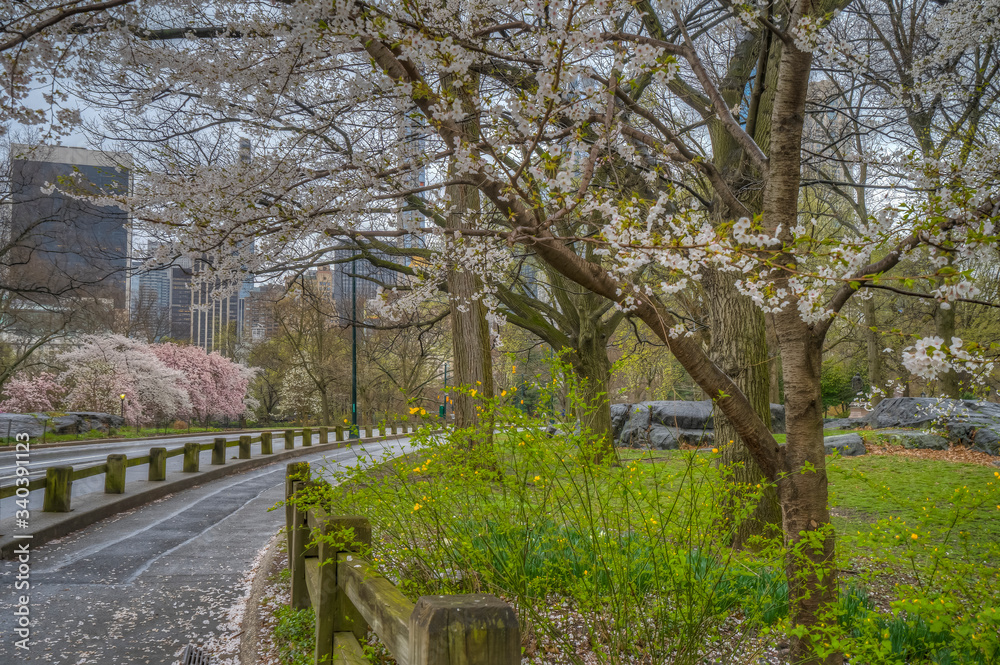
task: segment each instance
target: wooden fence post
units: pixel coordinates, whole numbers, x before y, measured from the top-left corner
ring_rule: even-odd
[[[492,595],[470,594],[471,595],[424,596],[419,598],[409,620],[409,665],[515,665],[521,662],[520,638],[517,618],[512,607]]]
[[[200,454],[200,446],[198,443],[190,442],[184,444],[183,463],[183,472],[188,473],[199,472]]]
[[[225,438],[215,438],[213,441],[212,456],[211,465],[224,465],[226,461],[227,446],[226,445],[227,442]]]
[[[369,520],[362,516],[329,516],[321,508],[313,507],[312,512],[322,535],[333,538],[335,542],[325,542],[322,538],[318,545],[319,571],[319,597],[311,600],[316,609],[315,663],[331,662],[333,657],[334,633],[352,631],[357,639],[363,637],[367,631],[367,624],[343,591],[338,587],[337,574],[337,554],[344,552],[356,553],[371,547],[371,528]]]
[[[148,468],[148,481],[164,481],[166,478],[166,448],[162,447],[151,448],[149,454],[150,460]]]
[[[291,573],[291,609],[305,609],[311,606],[305,576],[305,561],[306,545],[309,540],[309,530],[307,524],[307,512],[299,509],[297,505],[292,504],[291,521],[291,547],[288,554]],[[292,494],[298,492],[306,483],[300,480],[294,480],[292,484]]]
[[[71,495],[73,466],[62,466],[60,467],[49,467],[46,471],[46,481],[43,502],[43,512],[71,512]]]
[[[285,430],[284,435],[284,450],[292,450],[294,447],[294,437],[295,435],[294,430]]]
[[[273,454],[272,441],[272,432],[261,432],[261,453],[264,455],[268,455]]]
[[[287,552],[292,553],[292,519],[293,515],[291,499],[294,492],[293,481],[308,479],[310,471],[310,466],[308,462],[293,462],[286,465],[285,484],[285,507]],[[289,555],[289,569],[291,570],[292,564],[292,560]]]
[[[312,446],[312,428],[303,428],[302,432],[303,446]]]
[[[121,494],[125,493],[125,484],[127,456],[123,454],[109,454],[107,458],[105,477],[105,493]]]
[[[324,444],[329,443],[329,427],[319,427],[319,443]]]
[[[241,435],[239,438],[239,459],[251,459],[251,435]]]
[[[344,442],[344,427],[341,425],[337,425],[335,429],[335,436],[337,442]]]

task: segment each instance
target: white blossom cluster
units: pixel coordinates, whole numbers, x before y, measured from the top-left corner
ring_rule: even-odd
[[[994,363],[980,354],[972,354],[959,337],[952,337],[949,345],[940,337],[932,336],[917,340],[915,344],[904,349],[902,356],[904,366],[912,374],[931,381],[941,374],[950,370],[961,371],[976,370],[987,373],[993,371]]]

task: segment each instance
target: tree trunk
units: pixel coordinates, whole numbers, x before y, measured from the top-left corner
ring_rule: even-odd
[[[765,317],[767,336],[767,347],[770,358],[769,365],[769,399],[770,403],[779,404],[783,403],[780,380],[781,372],[781,362],[780,353],[776,352],[778,348],[777,339],[772,318]]]
[[[957,303],[950,303],[950,308],[944,308],[940,305],[936,308],[935,317],[935,323],[936,335],[944,340],[945,346],[950,346],[956,330],[956,311]],[[953,369],[949,370],[938,375],[938,392],[945,397],[959,400],[961,396],[958,373]]]
[[[475,274],[458,265],[452,271],[447,279],[452,330],[452,344],[455,373],[455,385],[465,388],[467,392],[454,394],[455,424],[460,428],[478,424],[477,398],[492,399],[494,393],[490,337],[485,307],[482,303],[482,282]],[[479,188],[469,185],[453,185],[445,188],[445,192],[450,201],[451,211],[446,220],[446,227],[451,230],[469,229],[466,216],[479,214],[481,205]],[[478,140],[480,132],[478,112],[475,101],[479,80],[474,74],[468,82],[459,89],[463,110],[468,115],[462,124],[469,141]],[[484,436],[492,438],[492,421],[485,426]],[[442,84],[451,85],[452,77],[446,74]],[[475,397],[470,394],[473,390],[477,391]]]
[[[790,662],[802,665],[835,665],[843,662],[843,656],[837,650],[822,657],[816,646],[821,637],[822,625],[837,621],[833,613],[837,597],[837,578],[833,559],[835,541],[828,508],[828,482],[825,466],[821,389],[822,351],[826,327],[819,332],[803,321],[797,307],[790,305],[774,316],[782,354],[786,415],[786,446],[780,456],[777,480],[787,552],[786,559],[790,618],[793,626],[803,626],[808,632],[792,640]],[[794,43],[783,47],[772,115],[770,166],[764,193],[763,218],[771,234],[781,227],[783,241],[791,241],[790,230],[798,221],[803,122],[812,58],[812,53],[800,51]],[[816,13],[811,0],[800,0],[793,4],[789,26]],[[775,286],[781,289],[794,274],[791,269],[786,274],[779,271]],[[796,262],[792,255],[784,254],[777,258],[777,264],[790,266]]]
[[[331,423],[332,421],[330,410],[330,402],[328,392],[329,388],[325,387],[320,390],[321,402],[321,414],[322,420],[320,424],[327,425]]]
[[[712,271],[706,273],[703,281],[708,297],[711,332],[711,358],[737,385],[750,401],[761,420],[770,427],[769,383],[770,375],[764,315],[750,300],[738,292],[728,274]],[[721,452],[721,463],[731,474],[728,478],[731,485],[726,508],[735,547],[742,547],[750,537],[774,535],[780,527],[781,513],[775,489],[767,487],[751,514],[741,519],[735,519],[735,513],[750,501],[764,475],[741,440],[734,426],[720,409],[713,414],[715,443]]]
[[[453,404],[456,424],[459,428],[474,425],[478,420],[476,407],[479,402],[478,397],[489,399],[493,397],[492,361],[488,323],[485,317],[486,310],[482,302],[482,283],[476,275],[461,266],[456,266],[447,279],[451,317],[455,385],[467,390],[453,394]],[[458,185],[446,188],[454,208],[448,219],[448,228],[460,229],[464,227],[462,216],[472,211],[479,211],[479,192],[475,187]],[[473,389],[477,392],[475,397],[470,394]]]
[[[865,327],[865,335],[867,347],[868,377],[872,392],[871,405],[873,409],[884,397],[873,389],[878,388],[884,391],[884,384],[881,349],[879,347],[879,336],[875,329],[876,325],[875,297],[871,297],[863,302],[863,311]]]
[[[615,451],[612,433],[609,390],[611,363],[607,353],[607,340],[599,321],[581,321],[582,327],[576,349],[573,354],[573,368],[580,380],[581,397],[584,405],[585,413],[577,414],[583,426],[594,436],[594,461],[599,462],[615,456]]]
[[[842,655],[835,653],[824,659],[817,656],[814,641],[822,639],[817,632],[818,625],[835,621],[831,613],[837,598],[837,572],[834,560],[835,539],[828,508],[828,478],[826,474],[820,378],[822,359],[822,343],[799,318],[795,309],[779,314],[783,319],[781,342],[784,370],[787,430],[783,475],[777,482],[786,546],[786,571],[789,588],[789,606],[792,625],[810,627],[810,633],[793,641],[790,662],[833,665],[842,662]]]

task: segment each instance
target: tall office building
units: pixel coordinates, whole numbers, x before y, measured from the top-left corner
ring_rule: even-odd
[[[404,189],[419,189],[427,184],[426,167],[419,162],[425,158],[426,145],[425,136],[427,129],[424,117],[415,107],[410,114],[404,115],[399,133],[401,154],[403,161],[412,167],[402,175]],[[400,239],[401,246],[405,248],[423,248],[427,246],[425,235],[419,230],[431,227],[431,222],[414,206],[410,206],[403,203],[397,215],[398,228],[411,232]],[[398,261],[409,266],[409,257],[399,257]],[[423,199],[423,193],[418,193],[415,197]]]
[[[203,262],[185,257],[177,257],[168,265],[149,268],[138,267],[133,282],[133,311],[148,319],[137,323],[155,326],[159,337],[164,337],[198,346],[209,352],[227,349],[222,340],[223,335],[233,335],[237,341],[242,339],[246,328],[247,299],[253,292],[254,279],[252,275],[241,280],[237,288],[229,288],[232,284],[210,278],[206,281],[198,277],[207,268]],[[157,243],[148,243],[139,261],[144,261],[151,257],[158,247]]]
[[[16,286],[40,301],[68,298],[99,298],[119,309],[127,308],[129,303],[130,222],[127,213],[116,205],[101,205],[83,197],[126,194],[130,189],[130,157],[120,153],[109,154],[80,148],[11,144],[11,204],[7,237],[13,248],[5,258],[10,270],[8,277]]]

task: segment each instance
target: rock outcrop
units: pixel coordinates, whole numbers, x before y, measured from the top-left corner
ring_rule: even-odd
[[[1000,426],[1000,404],[973,400],[960,400],[929,398],[912,398],[901,397],[884,399],[863,420],[873,429],[895,428],[899,427],[918,428],[934,424],[941,425]]]
[[[0,436],[7,437],[9,430],[11,438],[19,433],[26,433],[32,438],[42,437],[44,431],[55,434],[83,434],[92,430],[107,431],[111,428],[118,428],[124,425],[123,417],[117,415],[95,412],[70,412],[57,415],[50,415],[43,413],[18,414],[0,413]]]
[[[699,401],[654,401],[635,404],[616,404],[611,406],[613,436],[617,445],[628,447],[646,447],[656,449],[677,449],[682,444],[692,446],[711,446],[714,440],[713,403],[709,400]],[[785,420],[783,405],[771,404],[772,429],[776,432],[784,432]]]
[[[867,454],[867,450],[860,435],[856,434],[846,434],[842,435],[828,436],[824,438],[824,445],[826,449],[826,454],[833,454],[836,450],[843,456],[858,456]]]

